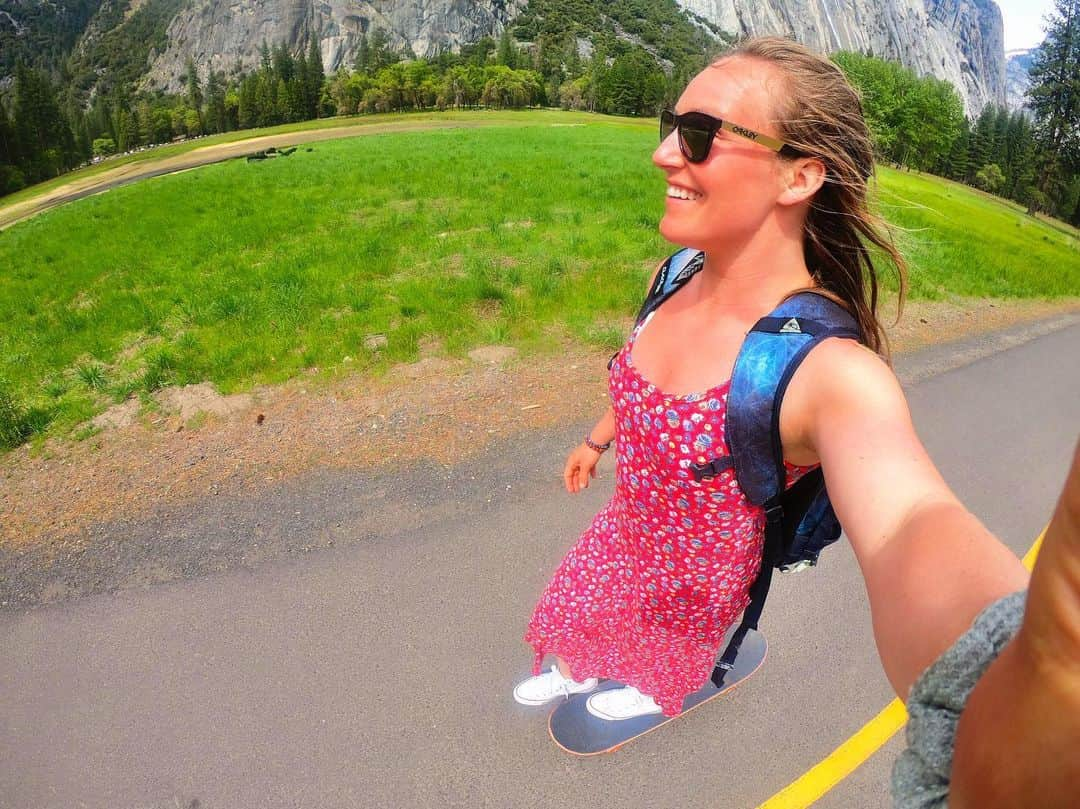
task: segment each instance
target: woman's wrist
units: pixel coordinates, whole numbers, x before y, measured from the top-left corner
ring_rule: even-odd
[[[608,440],[607,442],[601,443],[593,441],[590,435],[586,435],[584,441],[585,445],[594,451],[601,454],[611,448],[612,440]]]

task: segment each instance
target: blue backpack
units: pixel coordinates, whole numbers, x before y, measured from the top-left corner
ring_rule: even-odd
[[[775,568],[787,572],[815,565],[822,549],[837,539],[842,531],[830,502],[820,467],[805,475],[785,490],[786,476],[779,430],[780,408],[787,385],[803,359],[820,342],[829,337],[862,338],[855,319],[840,305],[819,293],[800,292],[784,300],[773,312],[758,321],[745,337],[732,371],[725,421],[726,438],[731,452],[700,465],[693,463],[689,469],[697,481],[711,478],[733,468],[738,484],[751,504],[764,507],[766,518],[764,550],[760,571],[750,590],[751,601],[714,670],[712,680],[719,688],[734,662],[747,631],[757,627]],[[638,324],[689,281],[704,265],[705,253],[685,248],[665,260],[636,319]]]

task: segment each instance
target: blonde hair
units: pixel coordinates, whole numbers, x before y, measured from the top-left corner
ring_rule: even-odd
[[[873,147],[858,91],[852,87],[839,67],[830,60],[793,41],[778,37],[760,37],[741,41],[714,62],[714,66],[737,57],[761,60],[777,67],[785,90],[774,102],[774,111],[780,137],[805,155],[818,158],[826,165],[826,182],[813,197],[804,228],[803,246],[806,264],[818,286],[849,308],[859,325],[865,344],[876,352],[888,356],[887,336],[877,314],[879,287],[872,251],[875,247],[885,254],[896,269],[899,285],[898,318],[907,286],[907,268],[882,219],[869,210],[867,199],[868,183],[874,172]]]

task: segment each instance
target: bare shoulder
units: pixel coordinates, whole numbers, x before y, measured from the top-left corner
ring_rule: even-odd
[[[904,403],[904,396],[894,372],[883,358],[865,346],[853,340],[834,338],[824,341],[810,352],[793,377],[788,393],[815,410],[822,408],[878,408],[891,402],[898,404]]]
[[[858,424],[863,430],[894,429],[899,426],[910,427],[910,416],[905,396],[895,375],[885,360],[868,348],[851,339],[830,338],[813,349],[799,367],[785,392],[781,414],[781,433],[787,457],[795,463],[815,462],[821,458],[823,435],[848,435]]]

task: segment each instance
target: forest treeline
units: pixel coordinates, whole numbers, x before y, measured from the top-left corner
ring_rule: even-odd
[[[316,41],[298,53],[264,43],[256,70],[222,72],[188,63],[185,92],[178,94],[115,91],[110,97],[97,95],[86,110],[64,103],[62,91],[45,72],[18,65],[11,102],[0,106],[0,196],[56,175],[96,158],[189,137],[338,115],[472,107],[511,108],[549,106],[624,115],[655,116],[662,107],[672,105],[688,79],[724,46],[692,27],[671,32],[671,23],[663,18],[635,17],[633,8],[623,12],[640,45],[606,33],[582,40],[569,12],[551,2],[535,0],[499,41],[488,38],[427,61],[393,49],[385,32],[375,29],[361,40],[353,66],[326,76]],[[973,121],[965,117],[961,98],[951,83],[919,76],[897,64],[858,53],[837,53],[833,58],[860,90],[879,158],[896,166],[935,173],[1020,202],[1033,211],[1045,211],[1080,227],[1080,0],[1056,0],[1046,41],[1034,57],[1030,114],[987,105]]]

